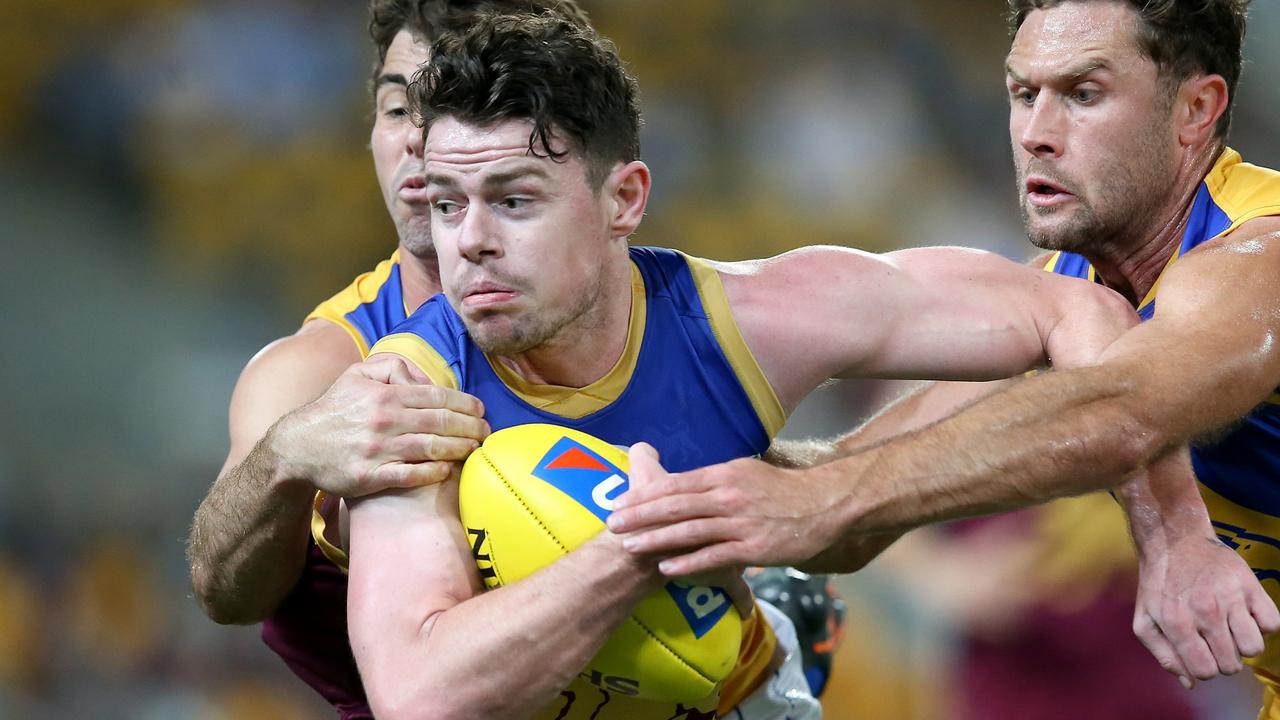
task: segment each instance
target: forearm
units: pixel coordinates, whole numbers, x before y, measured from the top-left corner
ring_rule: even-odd
[[[1191,467],[1187,448],[1183,447],[1156,460],[1149,467],[1118,487],[1116,493],[1128,517],[1130,530],[1139,556],[1144,560],[1167,549],[1170,545],[1188,537],[1199,536],[1216,544],[1215,534]]]
[[[790,469],[808,468],[829,462],[839,457],[860,451],[909,431],[917,429],[937,421],[982,397],[998,390],[1014,380],[987,382],[926,382],[914,386],[887,404],[861,425],[845,434],[833,439],[775,439],[762,459],[775,467]]]
[[[800,570],[811,573],[826,573],[847,574],[860,570],[881,554],[901,536],[897,533],[886,534],[848,535],[814,557],[798,566]]]
[[[917,430],[937,422],[980,399],[1017,381],[1012,379],[992,382],[931,382],[920,384],[887,405],[856,429],[841,437],[835,445],[833,458],[861,451],[911,431]]]
[[[852,533],[901,530],[943,520],[1009,510],[1067,495],[1078,494],[1114,485],[1144,466],[1169,445],[1137,411],[1144,403],[1127,375],[1103,367],[1053,374],[1009,388],[936,425],[829,464],[819,470],[835,490],[845,494],[843,526]]]
[[[368,593],[352,607],[353,644],[373,708],[380,718],[529,717],[552,702],[586,666],[614,630],[625,621],[639,599],[660,587],[661,580],[654,567],[646,568],[608,546],[618,538],[598,538],[526,579],[476,596],[424,618],[413,616],[402,598],[387,600],[384,593]],[[398,614],[394,632],[360,631],[366,620]],[[405,674],[408,667],[425,669],[416,675]]]
[[[308,483],[289,477],[272,445],[274,429],[237,465],[222,473],[195,513],[187,548],[193,587],[205,612],[218,623],[247,624],[262,621],[272,614],[295,584],[305,561],[314,490]]]

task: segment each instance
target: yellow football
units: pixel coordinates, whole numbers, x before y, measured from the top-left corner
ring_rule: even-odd
[[[491,588],[518,581],[571,552],[603,529],[614,499],[627,488],[627,453],[586,433],[546,424],[528,424],[495,431],[467,460],[460,479],[460,514],[484,582]],[[693,702],[710,696],[736,663],[742,636],[742,620],[724,590],[672,581],[642,600],[584,670],[581,677],[604,690],[646,699],[673,702]]]

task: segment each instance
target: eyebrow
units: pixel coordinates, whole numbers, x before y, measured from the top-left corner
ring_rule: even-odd
[[[379,88],[387,84],[392,84],[407,87],[408,82],[404,74],[394,73],[381,74],[377,79],[375,86]]]
[[[1056,77],[1054,81],[1060,81],[1074,83],[1082,80],[1089,75],[1100,70],[1110,71],[1112,66],[1104,59],[1092,59]],[[1019,84],[1024,85],[1030,84],[1026,78],[1013,69],[1012,65],[1007,61],[1005,66],[1006,74]]]
[[[539,166],[530,166],[499,172],[486,176],[482,183],[483,189],[490,190],[527,177],[532,177],[540,179],[547,179],[549,175],[546,170]],[[427,172],[425,176],[425,184],[453,190],[459,187],[458,181],[452,176],[439,173]]]

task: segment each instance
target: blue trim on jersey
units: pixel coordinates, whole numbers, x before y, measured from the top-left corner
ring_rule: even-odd
[[[677,252],[656,248],[632,248],[629,255],[645,281],[647,310],[642,344],[628,385],[612,403],[579,419],[571,419],[531,406],[501,381],[480,349],[470,339],[461,320],[442,295],[431,299],[394,331],[418,335],[440,354],[457,378],[460,389],[482,400],[492,430],[539,421],[576,429],[623,447],[645,440],[657,448],[667,469],[677,472],[764,452],[771,440],[713,333],[686,259]]]
[[[1264,404],[1220,441],[1208,447],[1193,447],[1191,451],[1192,463],[1197,478],[1202,484],[1233,503],[1271,516],[1280,517],[1280,413]]]
[[[1199,245],[1224,233],[1232,225],[1232,220],[1214,201],[1206,183],[1201,184],[1194,201],[1180,250],[1180,254],[1185,254]]]
[[[368,347],[372,347],[379,339],[388,335],[398,325],[406,319],[399,262],[392,265],[388,278],[379,289],[377,294],[373,300],[358,306],[344,316],[361,334]]]
[[[1065,251],[1060,253],[1057,263],[1053,271],[1057,274],[1085,279],[1089,277],[1090,264],[1083,256]]]

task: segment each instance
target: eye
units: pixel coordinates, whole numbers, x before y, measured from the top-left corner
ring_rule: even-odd
[[[499,203],[501,207],[511,210],[517,210],[527,206],[531,202],[530,199],[522,197],[507,197],[502,199]]]
[[[446,200],[440,200],[432,203],[432,206],[434,210],[443,216],[448,216],[456,213],[460,208],[459,204]]]
[[[405,107],[388,107],[383,112],[384,116],[390,119],[399,120],[409,118],[409,110]]]
[[[1023,87],[1016,87],[1010,91],[1011,100],[1026,105],[1030,105],[1034,103],[1036,95],[1031,89]]]
[[[1071,92],[1070,98],[1074,101],[1086,104],[1094,101],[1099,96],[1099,91],[1092,88],[1077,88]]]

